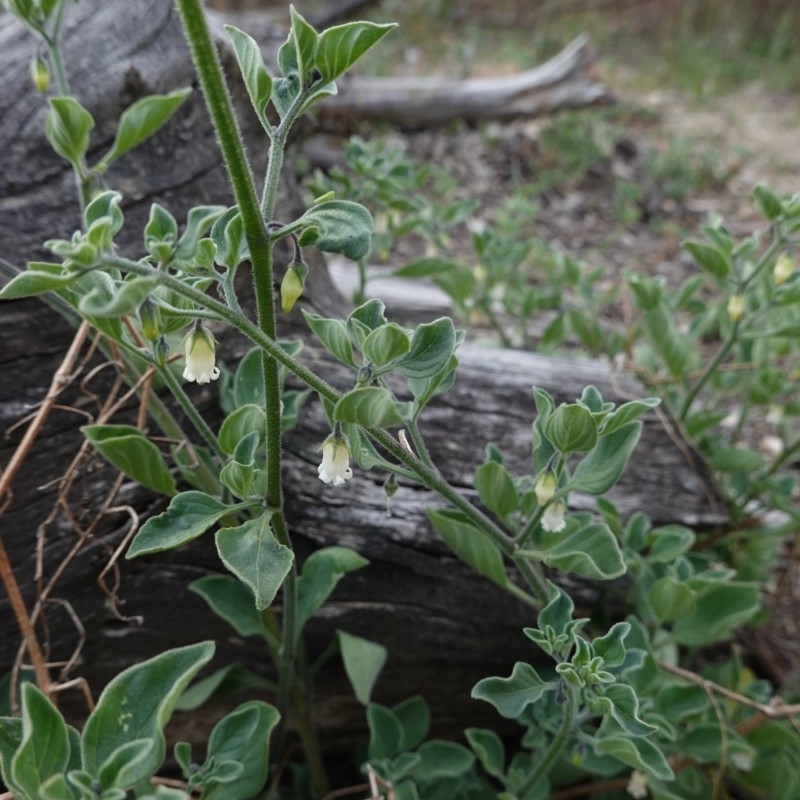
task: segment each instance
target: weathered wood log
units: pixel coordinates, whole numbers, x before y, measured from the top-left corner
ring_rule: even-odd
[[[322,544],[351,545],[372,562],[368,568],[347,577],[308,631],[310,653],[319,653],[339,627],[387,645],[391,657],[375,692],[378,701],[391,703],[420,692],[432,705],[436,733],[456,735],[465,725],[497,722],[489,707],[466,700],[475,681],[491,673],[507,673],[516,658],[536,659],[537,653],[519,630],[533,621],[530,610],[479,577],[447,551],[428,526],[425,510],[437,499],[418,487],[402,484],[387,518],[382,474],[359,472],[349,484],[334,490],[317,480],[318,446],[329,431],[318,403],[310,402],[286,444],[285,482],[288,519],[300,559]],[[210,535],[180,550],[124,564],[117,594],[128,623],[112,612],[95,580],[128,529],[127,516],[111,514],[79,548],[55,586],[47,610],[49,657],[56,662],[80,654],[69,675],[86,677],[95,693],[119,670],[169,647],[212,637],[220,643],[216,666],[235,660],[261,672],[267,660],[262,649],[233,635],[186,586],[197,577],[222,571]],[[453,391],[433,402],[422,428],[446,477],[467,492],[488,440],[499,444],[512,470],[529,470],[533,384],[553,392],[557,402],[574,400],[590,382],[610,401],[640,394],[639,386],[597,362],[546,358],[525,352],[490,350],[466,344],[460,351],[462,367]],[[65,34],[65,56],[75,93],[95,116],[92,152],[105,152],[121,109],[144,93],[167,91],[192,82],[189,57],[171,5],[155,0],[116,3],[89,0],[69,12]],[[79,224],[69,169],[50,151],[42,133],[43,103],[28,90],[27,65],[31,39],[7,18],[0,27],[0,220],[6,261],[18,266],[43,255],[42,240],[69,235]],[[3,539],[30,607],[37,597],[39,577],[50,579],[76,544],[75,527],[63,512],[44,522],[59,495],[54,481],[65,472],[82,440],[78,427],[96,411],[92,393],[102,394],[109,369],[82,388],[77,381],[66,388],[13,484],[13,498],[0,519]],[[108,183],[123,190],[126,224],[118,239],[121,252],[136,257],[142,252],[142,229],[152,200],[165,204],[179,220],[196,203],[230,202],[229,190],[199,93],[195,93],[174,121],[145,146],[113,167]],[[640,509],[657,523],[678,522],[695,526],[711,525],[725,518],[711,479],[684,440],[657,415],[647,417],[643,440],[612,497],[626,515]],[[0,426],[6,431],[39,402],[72,337],[70,325],[39,302],[0,305],[3,375],[0,385]],[[341,670],[334,664],[320,673],[314,708],[329,747],[341,746],[364,731],[363,712],[352,699]],[[80,522],[103,501],[113,475],[98,459],[83,463],[81,480],[65,500]],[[283,322],[282,335],[305,339],[304,360],[341,389],[352,385],[353,376],[331,362],[309,338],[298,309]],[[322,266],[315,268],[303,304],[327,315],[343,307]],[[0,674],[9,671],[17,656],[19,636],[5,597],[0,595]],[[255,168],[263,166],[264,142],[241,89],[233,89]],[[124,484],[116,503],[132,507],[143,520],[165,504],[133,484]],[[593,610],[600,589],[591,583],[574,581],[570,585],[582,613]],[[220,331],[222,357],[232,364],[247,347],[238,337]],[[193,392],[199,406],[214,414],[216,384]],[[19,428],[0,442],[0,460],[5,464],[22,436]],[[63,704],[73,717],[81,716],[80,698],[70,695]],[[203,727],[194,716],[188,738],[202,740]],[[85,639],[65,611],[68,607],[83,624]],[[225,62],[234,76],[237,72],[228,53]],[[42,565],[35,563],[37,539]]]
[[[612,92],[592,77],[590,68],[593,58],[588,38],[581,35],[542,66],[514,75],[462,78],[432,77],[365,78],[355,75],[345,80],[339,97],[321,104],[321,112],[363,120],[381,120],[405,127],[424,127],[459,119],[472,122],[536,117],[563,110],[613,103]]]

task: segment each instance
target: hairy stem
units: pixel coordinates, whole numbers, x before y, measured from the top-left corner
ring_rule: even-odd
[[[538,760],[535,767],[517,791],[517,796],[524,797],[538,781],[549,773],[562,753],[568,742],[575,722],[578,705],[578,688],[566,683],[565,687],[566,699],[561,724],[553,740]]]

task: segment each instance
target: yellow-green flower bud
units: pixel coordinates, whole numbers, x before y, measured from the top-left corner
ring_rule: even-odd
[[[153,303],[149,299],[145,298],[139,309],[139,316],[142,333],[145,338],[149,341],[154,342],[158,339],[162,332],[160,309]]]
[[[308,270],[307,266],[301,262],[297,262],[288,268],[283,278],[280,291],[281,295],[281,305],[284,312],[287,313],[291,310],[298,298],[302,295],[306,277]]]
[[[50,75],[46,63],[39,58],[35,58],[30,63],[30,77],[37,91],[43,94],[48,90],[50,82]]]
[[[730,296],[727,306],[727,312],[730,320],[735,323],[741,319],[745,310],[745,297],[741,294],[737,294]]]
[[[165,337],[161,336],[153,345],[153,351],[157,362],[160,366],[164,366],[166,364],[170,354],[170,347]]]
[[[777,260],[774,267],[773,275],[774,283],[778,286],[786,282],[793,274],[795,270],[795,263],[793,258],[787,253],[783,253]]]
[[[539,475],[534,486],[534,490],[539,506],[546,506],[554,495],[557,487],[556,475],[550,470],[544,470]]]

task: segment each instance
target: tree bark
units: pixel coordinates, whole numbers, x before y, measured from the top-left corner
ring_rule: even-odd
[[[437,735],[458,735],[465,725],[493,724],[498,720],[487,705],[468,701],[470,687],[486,674],[508,674],[515,659],[535,660],[538,655],[519,629],[534,622],[532,611],[474,573],[450,553],[429,528],[425,511],[438,500],[423,489],[402,482],[387,516],[382,473],[357,471],[350,484],[334,489],[317,480],[318,447],[330,430],[318,403],[310,401],[286,444],[285,475],[287,514],[299,559],[325,544],[353,546],[371,562],[367,568],[346,577],[307,633],[310,653],[319,654],[337,628],[380,642],[389,648],[389,661],[375,691],[376,700],[390,704],[420,692],[431,703]],[[166,648],[211,637],[218,642],[217,667],[236,660],[262,673],[267,659],[256,643],[239,639],[186,586],[197,577],[222,571],[210,534],[176,551],[123,564],[117,596],[126,620],[115,614],[95,581],[129,527],[125,512],[109,513],[88,539],[76,541],[76,527],[99,511],[114,473],[95,457],[82,462],[80,479],[51,520],[47,517],[60,500],[56,480],[64,474],[83,438],[78,428],[96,414],[96,399],[110,386],[112,369],[105,369],[82,386],[79,379],[67,385],[12,486],[14,494],[2,516],[2,536],[29,607],[78,543],[76,552],[57,581],[39,628],[53,662],[79,657],[66,677],[85,676],[96,694],[115,673]],[[598,362],[547,358],[529,352],[495,350],[467,344],[460,349],[461,368],[453,391],[432,403],[422,428],[443,475],[468,494],[487,441],[499,445],[512,471],[529,471],[533,384],[553,392],[556,402],[573,401],[590,382],[609,400],[620,401],[642,393],[635,383]],[[123,108],[144,94],[168,91],[193,82],[187,49],[171,6],[158,0],[112,3],[91,0],[70,10],[65,33],[65,55],[75,94],[96,118],[91,152],[104,153],[114,136],[114,124]],[[33,46],[26,32],[6,18],[0,20],[0,207],[5,262],[20,268],[26,260],[45,258],[43,240],[68,236],[80,225],[69,168],[49,148],[43,134],[44,103],[28,88],[27,61]],[[142,251],[142,231],[152,201],[163,203],[179,220],[197,203],[231,203],[228,184],[201,99],[197,91],[165,130],[113,167],[108,184],[123,191],[126,223],[118,238],[120,253],[138,258]],[[714,525],[726,518],[718,494],[699,457],[662,415],[647,416],[642,441],[612,496],[624,515],[643,510],[658,524]],[[3,375],[0,385],[0,424],[6,432],[39,403],[72,338],[71,324],[37,301],[0,305]],[[365,730],[363,711],[352,698],[338,664],[320,672],[314,707],[329,748],[342,747]],[[283,320],[282,336],[304,339],[303,360],[342,390],[352,386],[354,376],[336,365],[311,340],[298,308]],[[316,264],[301,304],[327,316],[345,308],[322,265]],[[255,170],[262,169],[266,144],[245,96],[234,79],[234,96]],[[18,654],[19,636],[5,597],[0,596],[0,675],[10,670]],[[126,482],[114,503],[132,507],[142,521],[166,504],[142,488]],[[608,588],[570,579],[579,614],[591,614]],[[242,355],[247,345],[229,332],[220,331],[220,355],[230,365]],[[217,385],[194,387],[193,396],[200,407],[216,418]],[[194,715],[181,735],[201,742],[213,718]],[[0,444],[0,459],[7,464],[25,426],[7,434]],[[77,693],[61,701],[72,720],[86,712]],[[280,216],[291,220],[292,198],[283,197]],[[239,76],[230,54],[223,52],[228,73]],[[588,498],[574,497],[575,507],[590,507]],[[95,357],[83,370],[84,375],[99,363]]]

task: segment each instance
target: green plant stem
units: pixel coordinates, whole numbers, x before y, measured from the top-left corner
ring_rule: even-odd
[[[270,222],[274,215],[279,183],[284,159],[284,154],[289,133],[301,110],[306,98],[306,91],[302,89],[295,98],[278,126],[273,131],[269,152],[268,163],[262,195],[260,208],[263,219]]]
[[[737,334],[739,327],[739,321],[735,321],[732,326],[724,342],[712,360],[705,368],[695,384],[687,395],[681,407],[679,419],[684,422],[696,397],[714,373],[737,339]],[[761,257],[748,278],[741,282],[738,288],[738,292],[744,292],[748,284],[755,279],[764,267],[770,262],[777,251],[783,244],[782,236],[776,236],[771,244]]]
[[[223,464],[226,459],[226,455],[223,451],[216,436],[200,414],[168,366],[164,365],[157,367],[159,375],[170,390],[186,416],[209,447]]]
[[[418,423],[416,418],[407,422],[406,427],[410,435],[418,456],[429,468],[438,472],[431,457],[426,444],[419,429]]]
[[[262,365],[265,394],[267,483],[265,502],[273,510],[272,527],[277,540],[291,550],[291,542],[283,513],[283,499],[281,479],[281,405],[279,371],[276,359],[276,323],[273,283],[272,247],[267,234],[265,219],[272,215],[283,158],[283,152],[290,122],[286,119],[275,133],[270,151],[264,210],[260,207],[235,116],[219,62],[199,0],[176,0],[195,65],[224,158],[242,220],[249,249],[257,311],[257,328],[262,347]],[[278,741],[283,737],[295,657],[297,572],[293,563],[282,589],[284,611],[281,629],[281,643],[277,705],[282,721]],[[319,757],[314,754],[315,740],[304,741],[309,761]],[[231,310],[241,324],[245,317]],[[269,341],[270,347],[262,346]]]
[[[524,797],[538,781],[549,773],[564,750],[569,740],[575,723],[578,705],[578,697],[579,689],[569,684],[565,684],[566,701],[560,726],[549,746],[537,761],[534,768],[516,792],[519,797]]]
[[[737,340],[737,334],[739,327],[739,321],[735,321],[732,325],[723,343],[713,358],[707,365],[684,400],[679,415],[680,422],[685,422],[687,416],[696,397],[711,377]]]

